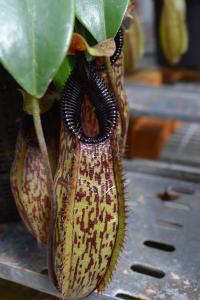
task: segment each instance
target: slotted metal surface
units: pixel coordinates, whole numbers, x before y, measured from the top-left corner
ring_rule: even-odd
[[[128,222],[126,242],[118,267],[114,275],[113,280],[103,295],[99,296],[102,299],[112,298],[116,297],[126,299],[140,299],[144,300],[148,299],[165,300],[195,300],[200,299],[200,287],[198,283],[200,276],[200,237],[199,233],[200,223],[200,190],[199,185],[175,179],[170,179],[154,175],[145,175],[141,173],[137,173],[129,172],[127,176],[128,192]],[[47,293],[56,295],[56,291],[49,282],[46,275],[40,273],[46,269],[46,249],[38,246],[22,225],[17,225],[13,224],[8,226],[4,233],[0,235],[0,277],[22,284]],[[175,201],[163,201],[158,198],[158,194],[162,194],[166,189],[171,192],[177,194],[179,198]],[[94,299],[98,296],[94,293],[89,299]]]
[[[189,165],[193,166],[198,167],[200,166],[200,125],[197,123],[182,123],[181,128],[177,129],[175,133],[171,135],[168,141],[160,155],[159,159],[163,161],[171,162],[175,163],[174,162],[185,165]]]
[[[176,300],[189,300],[200,299],[200,288],[199,284],[200,272],[200,237],[199,232],[200,220],[199,216],[200,212],[200,190],[198,185],[176,180],[141,174],[130,173],[128,178],[129,184],[128,204],[129,212],[127,241],[118,270],[108,291],[113,296],[118,295],[125,299],[127,294],[141,299]],[[156,196],[169,188],[178,191],[179,200],[168,202],[162,201]],[[170,252],[145,246],[144,241],[151,241],[163,244],[165,249],[169,246],[174,247],[176,251]],[[137,272],[133,272],[131,268],[137,267],[142,272],[147,274],[141,274]],[[157,277],[149,276],[150,273]]]
[[[126,81],[126,90],[129,101],[130,108],[130,112],[132,115],[139,116],[144,115],[154,117],[169,119],[173,119],[180,120],[188,122],[200,122],[200,110],[199,91],[199,87],[193,87],[193,85],[181,85],[179,84],[176,88],[170,85],[162,86],[157,87],[139,84],[135,84],[129,81]]]

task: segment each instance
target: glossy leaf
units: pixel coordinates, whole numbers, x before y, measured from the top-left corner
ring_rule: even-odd
[[[41,97],[45,92],[50,82],[57,71],[63,60],[69,45],[74,23],[74,1],[72,0],[22,0],[0,0],[0,61],[24,89],[33,96]]]
[[[115,36],[121,24],[124,15],[129,3],[129,0],[76,0],[76,15],[78,19],[87,29],[93,36],[98,42],[102,41]]]
[[[53,80],[56,87],[59,92],[61,92],[64,85],[66,81],[69,76],[71,71],[71,67],[69,62],[69,58],[65,58],[59,69],[55,75]]]

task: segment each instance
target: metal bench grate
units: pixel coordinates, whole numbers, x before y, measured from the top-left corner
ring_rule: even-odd
[[[118,298],[128,300],[195,300],[200,299],[200,288],[199,284],[200,272],[200,237],[199,233],[200,221],[200,188],[198,184],[161,176],[130,172],[127,177],[128,191],[128,223],[126,243],[118,266],[111,283],[103,295],[98,299]],[[7,225],[7,229],[0,236],[0,277],[19,283],[50,294],[56,295],[56,291],[49,283],[47,277],[43,272],[46,268],[45,248],[38,247],[34,240],[26,231],[23,225]],[[166,191],[176,193],[176,200],[167,201],[161,200],[158,196]],[[94,293],[89,299],[95,299],[99,296]]]

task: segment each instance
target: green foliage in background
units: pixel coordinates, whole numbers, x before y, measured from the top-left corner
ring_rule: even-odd
[[[61,65],[66,55],[74,28],[75,20],[76,16],[79,21],[94,38],[98,42],[115,36],[120,26],[123,17],[130,0],[47,0],[43,1],[39,0],[0,0],[0,61],[3,65],[20,85],[31,95],[39,98],[44,94],[55,75],[55,80],[58,85],[62,82],[63,76],[68,76],[69,70],[65,71]],[[69,64],[65,64],[69,69]]]

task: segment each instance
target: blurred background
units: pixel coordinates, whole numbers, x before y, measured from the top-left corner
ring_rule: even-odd
[[[199,167],[200,161],[200,125],[199,127],[200,115],[199,93],[200,71],[200,56],[198,24],[199,20],[200,6],[199,2],[194,0],[190,1],[182,1],[185,7],[176,7],[179,1],[145,0],[134,1],[137,8],[138,20],[138,24],[132,25],[135,29],[128,29],[131,33],[126,35],[127,43],[127,48],[125,52],[126,58],[126,87],[131,110],[131,114],[127,145],[126,157],[130,158],[145,159],[159,161],[187,166]],[[141,50],[135,53],[134,52],[139,43]],[[131,53],[135,63],[131,65],[131,57]],[[135,32],[135,38],[132,37]]]

